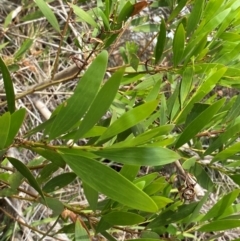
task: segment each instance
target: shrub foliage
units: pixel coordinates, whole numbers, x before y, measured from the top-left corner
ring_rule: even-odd
[[[35,11],[20,15],[20,24],[45,18],[49,35],[54,35],[59,46],[54,56],[50,78],[35,85],[28,84],[28,88],[16,93],[12,76],[20,67],[26,57],[30,55],[37,33],[41,39],[46,37],[37,32],[23,41],[17,50],[13,50],[11,62],[6,56],[7,40],[0,45],[1,50],[0,67],[3,79],[6,99],[0,105],[6,107],[0,118],[0,153],[2,158],[0,180],[3,185],[0,196],[4,198],[22,200],[33,205],[47,208],[50,214],[32,226],[5,210],[4,214],[17,223],[19,229],[22,225],[41,236],[41,241],[46,236],[54,238],[60,233],[65,233],[70,240],[91,240],[94,235],[102,236],[109,240],[115,240],[120,232],[130,235],[125,239],[148,240],[199,240],[203,237],[216,240],[219,232],[240,227],[238,195],[240,182],[239,159],[240,98],[238,94],[240,70],[239,56],[240,46],[239,23],[240,1],[232,0],[161,1],[147,2],[104,0],[86,8],[86,3],[78,4],[65,1],[65,7],[68,11],[63,23],[59,17],[54,4],[43,0],[35,0],[30,7],[24,7],[26,12],[31,6]],[[77,78],[73,93],[56,106],[50,118],[35,126],[27,119],[28,107],[16,108],[16,103],[44,89],[67,82]],[[73,64],[69,68],[61,69],[62,53],[68,37],[72,39],[78,57],[72,57]],[[153,24],[141,13],[147,9],[158,9],[167,7],[169,14]],[[81,204],[78,190],[66,198],[61,195],[75,183],[82,190],[87,202]],[[21,153],[32,153],[27,162],[8,154],[13,147]],[[224,176],[232,185],[230,189],[219,188],[218,176]],[[2,26],[2,31],[7,34],[13,23],[10,12]],[[145,46],[139,44],[138,39],[141,33],[146,33]],[[128,40],[124,34],[129,31],[136,36],[136,40]],[[51,221],[51,226],[45,227],[45,232],[40,231],[40,227]],[[73,24],[77,25],[78,33],[73,36]],[[5,238],[14,235],[12,230]],[[214,202],[211,197],[218,193]],[[26,208],[23,212],[32,212]]]

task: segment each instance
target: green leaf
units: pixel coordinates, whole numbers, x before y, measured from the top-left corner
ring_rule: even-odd
[[[161,19],[161,21],[160,30],[158,34],[157,41],[154,53],[155,53],[155,65],[158,64],[162,56],[166,40],[166,25],[164,19]]]
[[[11,120],[10,127],[8,135],[5,146],[7,147],[11,145],[21,126],[24,120],[26,112],[26,109],[22,108],[15,112],[11,115]]]
[[[52,174],[58,170],[59,168],[59,166],[58,166],[53,163],[48,163],[50,164],[45,165],[40,172],[36,180],[37,180],[37,181],[40,185],[45,182],[51,178],[52,178]]]
[[[164,226],[168,224],[177,222],[189,216],[194,210],[198,204],[198,203],[194,202],[196,203],[185,204],[181,205],[176,212],[171,211],[173,210],[168,210],[163,212],[159,215],[152,221],[147,225],[147,227],[152,229],[153,228]]]
[[[197,0],[195,1],[194,2],[194,6],[189,17],[187,24],[187,29],[186,27],[187,32],[187,36],[189,36],[194,30],[197,26],[201,17],[203,9],[204,3],[205,2],[201,0]]]
[[[79,129],[76,134],[74,138],[75,140],[79,139],[92,128],[97,121],[104,115],[112,103],[117,92],[124,72],[123,69],[122,70],[115,72],[112,76],[105,84],[101,89],[94,100],[87,113],[80,125]]]
[[[224,20],[227,17],[231,10],[231,8],[227,8],[229,9],[226,9],[218,14],[212,17],[210,21],[201,29],[201,34],[205,34],[209,33],[219,26]]]
[[[182,1],[178,1],[178,5],[176,7],[171,13],[171,14],[168,19],[168,22],[172,21],[176,16],[177,18],[177,16],[185,6],[187,2],[187,0],[180,0]]]
[[[51,150],[46,148],[38,147],[30,147],[32,148],[28,148],[33,151],[34,151],[42,156],[53,163],[54,164],[59,167],[64,167],[65,165],[65,163],[60,154],[55,151],[56,150]]]
[[[219,161],[224,161],[228,159],[229,157],[233,156],[237,153],[239,153],[240,143],[238,142],[236,143],[220,152],[212,159],[212,162]]]
[[[89,237],[88,233],[84,227],[82,225],[78,219],[77,218],[75,225],[75,241],[91,241],[90,237]]]
[[[185,37],[185,31],[182,23],[180,23],[177,28],[174,36],[173,43],[173,62],[175,68],[182,60],[183,55],[184,51]]]
[[[15,97],[13,83],[8,69],[0,55],[0,68],[3,78],[4,86],[6,94],[8,109],[11,112],[9,113],[13,113],[15,110]]]
[[[0,117],[0,141],[1,139],[0,144],[0,150],[4,149],[4,147],[9,147],[7,146],[6,146],[8,138],[11,122],[11,116],[9,112],[6,112],[5,114]]]
[[[55,119],[52,125],[50,130],[45,129],[45,134],[49,134],[49,139],[53,139],[57,137],[70,129],[73,125],[77,123],[85,113],[90,106],[97,94],[100,85],[102,81],[105,74],[108,59],[108,55],[106,51],[104,51],[98,55],[87,70],[84,75],[79,82],[75,90],[73,95],[69,98],[60,110]]]
[[[219,80],[223,76],[227,69],[226,67],[221,67],[218,69],[212,69],[208,76],[207,74],[207,79],[201,84],[197,91],[192,97],[182,111],[178,117],[176,121],[177,125],[178,124],[185,122],[185,119],[189,113],[195,103],[199,101],[204,97],[214,88],[216,84]]]
[[[214,141],[209,146],[205,152],[204,155],[208,155],[215,151],[217,149],[224,145],[224,144],[228,142],[229,138],[230,139],[239,133],[240,125],[240,123],[237,123],[237,124],[226,129],[224,133],[220,134],[218,138]]]
[[[132,109],[125,113],[118,119],[105,131],[98,141],[104,140],[114,136],[120,133],[137,124],[141,121],[145,119],[156,109],[158,103],[158,99],[154,101],[148,102],[141,105],[137,107]]]
[[[225,101],[225,99],[221,99],[209,107],[204,111],[197,117],[188,125],[180,136],[176,143],[175,148],[178,148],[191,139],[200,131],[204,128],[205,125],[209,124],[212,118],[218,111],[221,108]]]
[[[194,73],[193,68],[186,68],[183,73],[183,77],[181,81],[180,92],[180,104],[182,108],[183,106],[185,101],[190,93],[190,92],[192,85],[193,80],[191,79],[193,79],[193,75]]]
[[[134,180],[138,173],[140,168],[140,166],[136,166],[130,165],[125,164],[125,166],[124,164],[120,171],[120,174],[129,180],[132,181]]]
[[[119,225],[123,226],[132,225],[144,222],[145,218],[137,214],[129,212],[117,211],[113,211],[103,216],[102,219],[106,222],[110,223],[112,225]]]
[[[123,226],[132,225],[144,222],[145,218],[137,214],[129,212],[119,211],[114,211],[104,215],[103,215],[96,229],[96,232],[101,232],[114,226],[115,225],[119,225]]]
[[[204,232],[220,231],[240,227],[240,220],[232,219],[234,220],[228,219],[224,220],[220,220],[214,221],[199,228],[198,230]]]
[[[157,196],[151,196],[154,201],[157,205],[159,209],[159,210],[165,208],[168,204],[173,203],[173,200],[170,199],[165,197]]]
[[[187,220],[188,225],[189,224],[193,222],[194,222],[195,219],[199,217],[200,209],[201,211],[202,206],[206,203],[209,196],[209,193],[206,193],[204,197],[202,198],[201,199],[198,203],[198,204],[195,208],[191,215],[190,216]]]
[[[92,17],[92,16],[85,11],[79,7],[73,4],[69,3],[69,4],[73,9],[74,13],[78,16],[80,20],[85,22],[91,25],[92,27],[97,28],[98,28],[98,26],[96,22]]]
[[[53,192],[62,188],[66,186],[72,182],[73,182],[76,177],[76,174],[74,173],[64,173],[62,174],[61,174],[52,178],[50,181],[45,184],[42,190],[45,192],[50,193],[48,192]]]
[[[131,182],[127,179],[109,167],[102,164],[94,160],[87,158],[75,155],[63,154],[62,156],[66,162],[75,173],[86,183],[94,189],[119,202],[127,206],[144,211],[151,212],[157,212],[157,206],[150,197],[139,189]]]
[[[59,33],[60,33],[60,28],[58,22],[58,21],[55,16],[54,14],[48,5],[44,0],[34,0],[37,5],[43,14],[55,30]]]
[[[140,166],[156,166],[163,165],[174,162],[175,161],[181,157],[175,152],[166,148],[158,147],[131,147],[127,148],[105,148],[101,150],[93,152],[96,154],[102,157],[112,160],[112,161],[119,162],[124,164]]]
[[[151,129],[151,130],[143,132],[143,133],[136,136],[135,138],[131,139],[125,140],[122,142],[117,143],[112,146],[114,148],[124,147],[128,147],[142,145],[147,143],[151,143],[153,140],[153,138],[157,138],[164,135],[168,135],[174,127],[174,125],[164,125],[154,128]]]
[[[23,176],[27,179],[30,185],[40,194],[43,199],[45,198],[41,189],[38,183],[28,168],[20,161],[14,158],[8,157],[9,162],[19,171],[22,175]]]
[[[81,184],[83,185],[84,193],[86,197],[89,204],[89,208],[94,211],[97,209],[98,199],[98,192],[90,186],[84,182]]]
[[[32,45],[34,40],[32,39],[26,39],[21,45],[21,46],[14,55],[14,58],[17,60],[21,59],[22,56],[30,49]]]
[[[222,214],[225,210],[227,208],[234,202],[239,195],[240,191],[239,189],[236,189],[226,195],[217,202],[205,215],[201,220],[201,221],[205,221],[213,218],[217,219],[218,217],[222,215]]]
[[[45,197],[45,198],[43,201],[41,198],[40,202],[48,207],[53,211],[52,215],[54,216],[58,216],[59,215],[63,212],[64,208],[64,206],[57,198]]]

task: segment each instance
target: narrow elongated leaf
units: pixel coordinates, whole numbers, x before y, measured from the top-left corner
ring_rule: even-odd
[[[222,106],[225,101],[225,99],[221,99],[209,107],[204,111],[197,117],[188,125],[180,136],[176,143],[175,147],[177,148],[181,146],[192,138],[200,131],[204,128],[205,125],[209,124],[209,123],[212,118],[218,111]]]
[[[105,215],[103,215],[96,229],[97,232],[101,232],[106,230],[115,225],[119,225],[123,226],[132,225],[144,222],[145,218],[137,214],[128,212],[114,211],[116,212],[111,212]]]
[[[188,22],[187,27],[187,35],[189,35],[193,32],[197,25],[201,17],[202,11],[203,11],[204,1],[200,0],[197,0],[194,2],[194,6],[192,10],[189,18],[187,24]]]
[[[214,88],[216,84],[224,74],[226,72],[227,68],[225,67],[222,68],[213,70],[209,75],[202,85],[199,88],[196,93],[192,97],[177,119],[176,122],[179,124],[185,122],[185,119],[189,113],[195,103],[199,101],[208,93]]]
[[[93,210],[94,212],[97,208],[98,200],[98,192],[94,189],[84,182],[83,181],[83,185],[84,193],[86,197],[89,204],[89,208]]]
[[[11,116],[9,112],[7,112],[2,116],[0,118],[0,150],[4,149],[4,147],[6,147],[8,137],[11,123]]]
[[[152,139],[156,137],[157,138],[163,135],[165,135],[169,134],[174,127],[174,125],[164,125],[157,127],[138,135],[135,138],[126,140],[125,141],[114,144],[114,148],[124,147],[128,147],[142,145],[146,143],[150,143],[152,140]]]
[[[64,167],[65,165],[65,163],[60,154],[58,153],[54,150],[50,150],[46,148],[36,147],[30,147],[32,148],[28,148],[33,151],[34,151],[42,156],[53,163],[54,164],[59,167]]]
[[[0,55],[0,68],[3,78],[4,86],[6,94],[8,109],[11,112],[9,113],[13,113],[15,110],[15,97],[13,83],[9,72],[7,67],[1,57]]]
[[[77,140],[90,130],[94,125],[106,112],[112,103],[117,92],[124,72],[125,71],[121,70],[113,74],[112,76],[105,84],[101,89],[90,107],[90,108],[81,123],[79,129],[76,134],[74,139]]]
[[[202,197],[202,198],[198,203],[198,204],[195,208],[191,215],[190,216],[187,220],[187,224],[188,223],[190,224],[192,221],[193,223],[195,219],[199,217],[199,214],[202,207],[206,202],[209,196],[209,193],[206,193],[204,197]]]
[[[54,14],[48,5],[44,0],[34,0],[37,5],[43,14],[55,30],[59,33],[60,33],[60,28],[57,20]]]
[[[239,189],[235,189],[235,190],[231,192],[226,195],[215,204],[207,213],[201,220],[201,221],[205,221],[214,218],[216,218],[222,215],[222,214],[228,206],[229,207],[235,201],[238,196],[240,192],[240,190]]]
[[[102,51],[104,52],[100,53],[87,70],[84,75],[79,82],[75,90],[73,95],[68,99],[59,112],[56,117],[52,125],[50,130],[44,130],[47,132],[44,134],[49,134],[49,139],[52,139],[64,133],[70,129],[73,125],[77,123],[85,113],[90,106],[97,94],[100,85],[103,79],[106,69],[108,59],[108,55],[106,51]]]
[[[143,192],[127,179],[109,167],[102,164],[94,160],[87,158],[75,155],[63,154],[62,156],[66,162],[71,168],[83,181],[96,190],[117,201],[127,206],[144,211],[151,212],[157,212],[157,206],[149,196]]]
[[[82,225],[78,219],[75,224],[75,241],[91,241],[91,240],[86,230]]]
[[[178,5],[176,7],[172,12],[168,19],[168,22],[172,21],[176,16],[177,18],[177,16],[180,12],[185,6],[187,2],[187,0],[180,0],[179,2],[178,0]]]
[[[160,31],[159,32],[157,39],[157,43],[155,49],[155,64],[158,64],[160,60],[161,59],[165,44],[166,40],[166,27],[164,19],[161,19]]]
[[[209,33],[219,26],[224,20],[230,12],[231,10],[231,8],[227,8],[229,9],[226,9],[218,14],[212,18],[211,19],[202,29],[201,32],[201,34],[204,34]]]
[[[228,219],[224,220],[220,220],[214,221],[199,228],[198,230],[203,232],[220,231],[240,227],[240,220],[232,219]]]
[[[85,22],[96,28],[98,28],[98,26],[96,22],[92,17],[91,15],[90,15],[82,9],[79,7],[73,4],[69,4],[73,9],[75,14],[79,17],[80,20]]]
[[[158,99],[154,101],[145,103],[125,113],[110,126],[103,134],[98,141],[103,140],[112,137],[137,124],[141,121],[145,119],[156,109],[158,103]]]
[[[239,153],[240,143],[238,142],[236,143],[231,146],[227,148],[226,148],[215,156],[212,160],[212,162],[218,161],[222,161],[226,160],[230,157],[236,155],[234,154]]]
[[[74,173],[65,173],[61,174],[52,178],[50,181],[45,184],[42,190],[45,192],[50,193],[48,192],[53,192],[62,188],[66,186],[72,182],[76,178],[76,174]]]
[[[240,125],[240,123],[237,124],[229,128],[223,133],[212,143],[210,145],[205,152],[204,155],[208,155],[215,151],[215,150],[219,148],[223,145],[228,142],[229,139],[233,137],[238,133],[239,133]]]
[[[41,203],[48,206],[53,212],[52,214],[53,216],[57,216],[61,214],[62,213],[64,209],[64,205],[56,198],[45,197],[45,199],[44,200],[40,200]]]
[[[38,183],[28,168],[20,161],[14,158],[8,157],[9,162],[19,171],[22,175],[23,176],[27,179],[30,185],[40,194],[43,199],[45,198],[41,189]]]
[[[14,54],[14,58],[18,60],[19,59],[29,50],[33,43],[33,39],[26,39],[21,45],[21,46],[18,51]]]
[[[27,111],[23,108],[15,112],[11,115],[11,120],[9,132],[7,138],[7,140],[5,146],[7,147],[11,145],[21,126],[23,122],[26,112]]]
[[[164,226],[170,223],[178,222],[179,221],[189,216],[194,210],[198,204],[198,203],[194,202],[196,203],[184,204],[179,207],[177,211],[168,210],[164,212],[163,212],[146,226],[149,228],[152,228]]]
[[[183,77],[181,81],[180,92],[180,102],[182,108],[183,106],[183,105],[187,97],[190,93],[191,88],[192,84],[193,73],[193,68],[186,68],[183,74]]]
[[[145,218],[137,214],[129,212],[117,211],[113,211],[115,212],[111,212],[103,216],[102,218],[104,221],[109,223],[113,225],[124,225],[122,226],[138,224],[139,223],[144,222]]]
[[[173,63],[175,67],[182,61],[183,51],[184,53],[185,36],[185,31],[182,23],[177,27],[176,32],[174,36],[173,45]]]
[[[105,148],[99,151],[95,151],[94,153],[100,156],[104,157],[113,161],[122,163],[124,164],[140,166],[156,166],[163,165],[174,162],[175,161],[181,157],[175,152],[166,148],[158,147],[130,147],[128,148]]]

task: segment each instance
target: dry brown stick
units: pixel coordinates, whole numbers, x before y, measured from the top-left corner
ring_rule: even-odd
[[[15,217],[10,214],[1,207],[0,208],[0,209],[3,213],[16,222],[17,222],[21,225],[26,227],[34,231],[35,232],[39,233],[43,235],[45,235],[45,233],[35,228],[30,225],[29,225],[26,223],[25,223],[18,218]],[[55,240],[64,241],[65,241],[65,240],[57,238],[58,237],[54,237]],[[52,237],[52,236],[48,234],[47,236]]]

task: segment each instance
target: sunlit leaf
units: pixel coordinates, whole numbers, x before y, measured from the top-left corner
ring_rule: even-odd
[[[66,162],[71,168],[83,181],[96,190],[106,195],[114,200],[119,202],[127,206],[144,211],[151,212],[157,212],[157,207],[153,200],[149,196],[143,192],[127,179],[109,167],[102,164],[94,160],[80,156],[67,154],[62,154],[62,156]]]
[[[13,113],[15,110],[15,97],[13,83],[8,69],[0,55],[0,69],[3,77],[3,81],[6,94],[8,108],[11,113]]]
[[[87,70],[84,75],[80,80],[73,94],[66,102],[62,107],[53,122],[51,126],[50,130],[45,130],[45,134],[49,134],[49,139],[52,139],[64,133],[70,129],[76,122],[80,120],[90,106],[97,94],[100,85],[103,79],[105,72],[107,64],[108,59],[108,55],[106,51],[104,51],[98,55]]]
[[[54,14],[46,2],[47,1],[41,0],[34,0],[37,5],[41,11],[44,15],[55,30],[59,33],[60,33],[60,28],[57,20]]]

